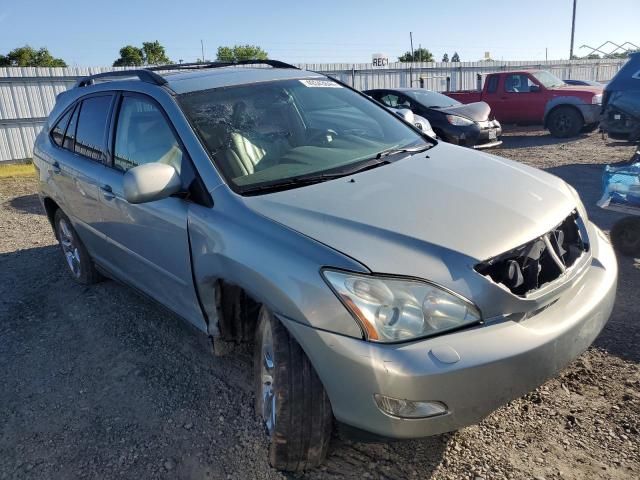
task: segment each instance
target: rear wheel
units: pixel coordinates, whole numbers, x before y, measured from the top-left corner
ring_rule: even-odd
[[[576,136],[584,126],[584,122],[582,116],[574,107],[567,106],[563,106],[555,109],[550,113],[547,121],[547,125],[552,135],[559,138],[566,138]]]
[[[272,466],[281,470],[300,471],[318,466],[326,456],[331,434],[332,420],[332,412],[329,400],[321,382],[309,360],[297,342],[291,337],[286,328],[263,306],[259,316],[254,350],[255,402],[256,413],[264,423],[266,431],[270,438],[270,462]]]
[[[77,234],[73,228],[69,219],[59,208],[55,213],[54,221],[56,232],[67,266],[72,277],[75,281],[81,284],[88,285],[97,282],[102,278],[97,271],[92,260]]]
[[[614,247],[617,251],[627,256],[640,256],[640,218],[636,217],[626,217],[614,224],[611,230],[611,240]]]

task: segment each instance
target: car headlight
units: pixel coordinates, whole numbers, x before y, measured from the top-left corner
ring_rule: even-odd
[[[447,121],[451,124],[457,126],[468,126],[473,124],[474,122],[473,121],[463,117],[455,115],[446,115]]]
[[[601,94],[597,94],[592,97],[592,104],[602,104],[603,95]]]
[[[360,324],[366,334],[368,340],[376,342],[400,342],[435,335],[479,322],[481,318],[480,312],[472,303],[453,293],[425,281],[351,273],[326,269],[322,271],[323,276],[335,293]]]

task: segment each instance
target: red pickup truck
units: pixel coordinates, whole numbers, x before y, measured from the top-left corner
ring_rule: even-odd
[[[487,75],[483,90],[477,91],[445,92],[448,96],[465,104],[475,102],[483,101],[489,104],[495,116],[501,123],[540,124],[549,129],[552,135],[561,138],[575,136],[581,131],[591,131],[597,128],[601,106],[603,88],[595,86],[570,86],[547,71],[533,70],[494,73]]]

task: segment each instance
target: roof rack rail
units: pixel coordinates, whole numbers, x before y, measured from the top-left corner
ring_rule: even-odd
[[[268,65],[274,68],[286,68],[299,70],[299,67],[276,60],[255,60],[243,60],[227,62],[200,62],[176,64],[154,66],[145,69],[152,72],[155,71],[185,70],[213,68],[219,68],[232,66],[260,64],[264,65]]]
[[[233,66],[260,64],[268,65],[274,68],[287,68],[300,70],[298,67],[276,60],[242,60],[231,62],[203,62],[163,65],[156,66],[139,69],[126,70],[107,72],[91,75],[80,79],[74,86],[74,88],[87,86],[95,84],[95,80],[107,80],[113,78],[137,77],[139,80],[161,86],[167,84],[167,80],[155,72],[160,71],[185,70],[194,70],[212,68],[219,68]]]
[[[81,79],[74,85],[74,88],[87,86],[95,84],[95,80],[97,80],[124,77],[137,77],[142,81],[143,81],[161,86],[167,84],[166,79],[149,69],[134,69],[128,70],[106,72],[88,76]]]

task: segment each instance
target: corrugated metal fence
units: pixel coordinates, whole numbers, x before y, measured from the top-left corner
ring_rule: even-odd
[[[561,78],[607,81],[620,69],[625,60],[606,60],[488,62],[391,64],[384,68],[373,69],[370,64],[298,64],[300,68],[322,72],[338,79],[358,89],[419,86],[432,90],[446,91],[448,82],[451,90],[470,89],[477,88],[478,76],[493,72],[520,69],[546,69]],[[19,161],[31,158],[33,143],[54,103],[57,94],[71,87],[80,78],[88,75],[115,70],[110,67],[90,68],[0,68],[0,161]]]

